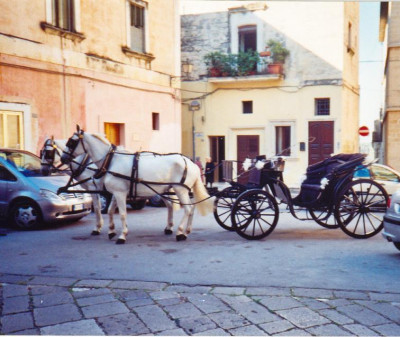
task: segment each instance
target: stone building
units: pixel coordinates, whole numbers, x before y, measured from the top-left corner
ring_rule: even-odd
[[[386,55],[384,73],[384,86],[385,90],[384,105],[381,115],[381,123],[376,123],[375,137],[375,148],[382,162],[400,171],[400,157],[399,155],[400,147],[400,65],[400,3],[394,2],[382,2],[381,4],[379,41],[385,43],[385,53]]]
[[[299,185],[299,178],[308,165],[319,161],[335,153],[358,152],[359,88],[358,81],[358,44],[359,4],[354,2],[269,2],[260,1],[253,3],[237,3],[236,7],[204,14],[188,10],[181,17],[181,45],[182,63],[192,64],[192,71],[184,74],[182,85],[182,127],[183,153],[192,156],[199,156],[204,163],[205,157],[211,156],[214,161],[219,163],[223,160],[242,160],[248,156],[265,155],[269,157],[283,156],[286,161],[285,178],[290,186]],[[231,71],[216,73],[205,62],[205,56],[210,61],[210,53],[218,52],[229,59],[241,57],[251,50],[256,51],[260,58],[250,71],[240,71],[241,64],[229,64]],[[284,61],[283,70],[274,73],[272,67],[274,54],[271,46],[272,42],[278,42],[289,51]],[[218,171],[216,178],[222,180],[222,172]]]
[[[180,75],[180,34],[178,1],[150,0],[110,0],[94,1],[72,0],[22,0],[14,1],[0,0],[0,147],[24,148],[37,153],[46,136],[54,135],[57,139],[71,136],[77,123],[87,131],[106,134],[110,141],[134,150],[149,150],[163,152],[181,151],[181,111],[179,82],[175,78]]]

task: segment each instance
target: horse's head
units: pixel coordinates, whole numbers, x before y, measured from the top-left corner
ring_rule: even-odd
[[[66,144],[66,146],[61,157],[61,159],[62,163],[66,164],[70,164],[74,158],[82,154],[86,153],[86,150],[83,142],[84,136],[84,131],[78,128],[78,129],[68,140]]]
[[[45,140],[44,144],[41,150],[40,149],[41,167],[41,173],[45,176],[49,175],[51,171],[52,168],[54,168],[54,164],[57,153],[57,147],[54,140],[54,137]]]

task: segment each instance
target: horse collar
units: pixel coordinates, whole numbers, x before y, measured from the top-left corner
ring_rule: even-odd
[[[98,179],[104,176],[107,172],[110,165],[116,149],[116,146],[113,144],[111,144],[111,146],[103,161],[103,163],[102,165],[93,176],[96,179]]]

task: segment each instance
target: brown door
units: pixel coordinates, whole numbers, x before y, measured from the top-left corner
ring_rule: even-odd
[[[254,159],[259,155],[259,135],[244,135],[242,136],[237,136],[237,154],[238,166],[237,170],[238,174],[243,173],[242,166],[243,161],[247,158]],[[246,183],[248,178],[245,174],[238,181],[241,183]]]
[[[309,153],[309,165],[319,162],[330,157],[330,156],[334,151],[334,121],[320,121],[318,122],[309,122],[309,141],[308,145]]]
[[[120,124],[118,123],[104,123],[105,134],[107,139],[113,144],[116,145],[121,145],[120,138]]]
[[[214,179],[217,181],[223,181],[222,169],[222,165],[221,164],[224,159],[225,161],[225,137],[223,136],[211,136],[209,137],[210,141],[210,152],[212,160],[219,167],[215,171]]]

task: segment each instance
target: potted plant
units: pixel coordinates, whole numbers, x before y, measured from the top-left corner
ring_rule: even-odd
[[[289,54],[289,50],[285,48],[281,42],[276,40],[270,39],[267,43],[271,51],[272,55],[272,63],[268,65],[268,71],[269,73],[280,74],[282,73],[282,66],[284,63],[286,58]]]
[[[204,58],[205,64],[206,64],[208,68],[209,76],[213,77],[217,77],[221,76],[223,69],[224,62],[224,58],[226,58],[226,55],[218,51],[216,52],[211,52],[205,55]]]
[[[237,71],[239,76],[242,76],[253,75],[256,73],[257,69],[257,65],[260,61],[260,58],[258,53],[254,51],[250,50],[245,52],[240,52],[237,56]]]

